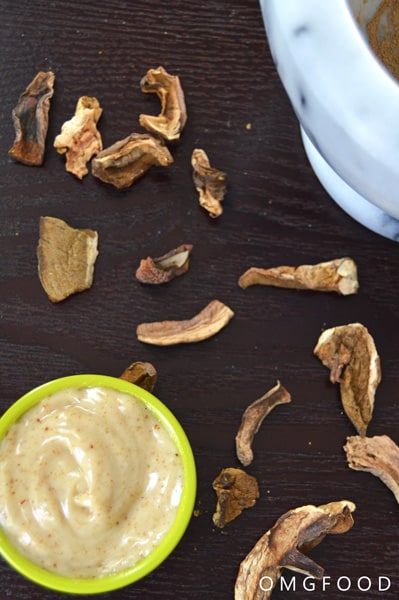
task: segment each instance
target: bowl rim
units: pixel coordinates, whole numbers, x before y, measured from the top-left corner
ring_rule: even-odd
[[[37,584],[56,591],[75,594],[94,594],[112,591],[136,582],[157,568],[172,552],[183,536],[192,517],[196,495],[197,481],[195,461],[192,449],[187,436],[181,425],[169,408],[150,392],[128,381],[113,376],[90,374],[78,374],[58,378],[42,384],[26,393],[12,404],[0,418],[0,444],[9,429],[21,416],[47,396],[70,387],[107,387],[130,395],[141,401],[164,426],[178,450],[182,461],[184,481],[182,495],[173,525],[150,554],[132,566],[117,573],[96,578],[73,578],[51,572],[39,566],[20,553],[12,544],[0,526],[0,554],[16,571]]]

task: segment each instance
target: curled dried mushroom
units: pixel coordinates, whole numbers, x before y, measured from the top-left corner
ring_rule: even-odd
[[[55,139],[54,146],[59,154],[65,154],[66,158],[66,170],[75,175],[78,179],[82,179],[88,172],[87,163],[91,158],[102,150],[102,141],[101,136],[97,128],[97,124],[102,114],[102,109],[98,101],[95,97],[82,96],[78,100],[76,107],[74,116],[63,124],[61,128],[61,132]]]
[[[212,336],[219,332],[224,327],[225,327],[234,315],[234,313],[228,306],[217,300],[213,300],[203,309],[199,313],[189,320],[173,321],[167,321],[143,323],[137,326],[136,334],[139,341],[151,344],[164,346],[185,343],[199,342]]]
[[[344,449],[346,453],[349,467],[355,470],[369,472],[380,479],[392,492],[399,504],[399,448],[389,436],[385,435],[370,437],[352,436],[348,437]]]
[[[137,385],[150,392],[154,389],[157,378],[157,373],[155,368],[152,364],[148,362],[136,361],[127,367],[120,376],[120,378],[129,382]]]
[[[161,112],[158,116],[154,116],[143,114],[139,116],[140,125],[151,132],[159,135],[166,140],[170,141],[179,139],[187,119],[185,100],[179,77],[174,75],[171,75],[161,66],[155,69],[149,69],[146,74],[142,79],[140,84],[141,90],[145,93],[156,93],[161,103]]]
[[[227,188],[227,174],[217,169],[211,167],[209,159],[204,150],[200,149],[195,149],[192,153],[191,162],[193,169],[193,179],[195,187],[199,194],[199,204],[208,212],[211,217],[216,218],[222,214],[223,210],[222,204]]]
[[[320,336],[314,352],[324,365],[330,369],[330,381],[334,383],[339,382],[342,404],[345,412],[361,436],[365,436],[373,414],[375,393],[381,379],[380,360],[372,337],[365,326],[359,323],[353,323],[347,325],[334,327],[326,330]]]
[[[254,436],[258,431],[264,419],[277,405],[291,402],[291,396],[287,390],[279,383],[258,399],[249,405],[244,412],[241,421],[236,437],[236,453],[238,458],[243,465],[247,466],[252,462],[253,458],[252,444]]]
[[[298,289],[305,289],[326,292],[332,291],[344,295],[354,294],[358,291],[359,285],[357,275],[357,268],[355,262],[350,258],[346,257],[312,265],[303,265],[295,267],[289,266],[281,266],[267,269],[252,267],[240,276],[237,284],[244,289],[253,285],[266,285],[284,288]]]
[[[157,258],[147,257],[146,259],[142,259],[136,273],[136,277],[141,283],[152,284],[159,284],[168,282],[177,277],[187,272],[189,268],[190,255],[193,247],[190,243],[180,246]]]
[[[321,542],[327,534],[346,533],[353,525],[352,513],[355,509],[355,505],[351,501],[343,500],[319,506],[307,505],[289,511],[281,516],[272,528],[261,537],[247,556],[241,563],[235,585],[235,600],[265,600],[271,597],[272,591],[280,578],[282,569],[286,568],[301,572],[318,579],[323,577],[324,569],[304,554]],[[267,591],[262,591],[261,578],[267,578],[268,584]]]
[[[44,72],[40,71],[20,96],[17,104],[12,113],[13,122],[16,134],[14,143],[9,151],[9,155],[17,161],[30,166],[39,166],[43,164],[45,149],[45,145],[48,128],[48,118],[50,106],[50,100],[54,92],[54,86],[55,76],[52,71]]]
[[[217,501],[216,510],[213,516],[213,522],[217,527],[221,528],[241,514],[244,509],[254,506],[259,495],[259,490],[256,478],[248,474],[240,468],[223,468],[212,484],[217,496]]]
[[[120,189],[128,187],[135,181],[146,173],[151,167],[156,165],[165,167],[169,165],[173,162],[173,158],[166,146],[150,134],[141,134],[134,133],[112,145],[98,154],[92,161],[92,174],[104,182],[109,183]]]

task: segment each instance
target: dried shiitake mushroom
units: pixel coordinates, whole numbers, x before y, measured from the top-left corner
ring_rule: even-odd
[[[213,218],[219,217],[223,212],[222,204],[227,188],[227,174],[215,168],[211,167],[209,159],[206,153],[203,149],[194,149],[192,153],[191,162],[193,169],[193,179],[195,187],[199,194],[199,203],[209,214]]]
[[[318,579],[323,577],[324,569],[304,554],[321,542],[327,534],[346,533],[353,525],[352,513],[355,509],[355,505],[351,501],[343,500],[319,506],[307,505],[291,510],[281,516],[272,528],[261,537],[247,556],[241,563],[235,585],[235,600],[266,600],[271,597],[272,592],[280,577],[283,568],[301,572]],[[261,591],[261,578],[267,578],[270,591]]]
[[[353,323],[347,325],[334,327],[326,330],[320,336],[314,352],[325,366],[330,369],[330,381],[334,383],[339,382],[342,404],[345,412],[361,436],[365,436],[368,425],[372,418],[376,390],[381,380],[381,373],[380,360],[372,337],[365,326],[359,323]]]
[[[256,478],[248,474],[241,469],[230,467],[221,470],[219,474],[215,479],[212,484],[217,496],[217,501],[216,510],[213,516],[213,522],[217,527],[221,528],[241,514],[244,509],[254,506],[259,495],[259,490]]]
[[[157,284],[166,283],[179,276],[187,272],[189,268],[190,255],[193,247],[191,244],[184,244],[168,252],[160,257],[155,258],[149,257],[142,259],[136,273],[136,277],[141,283],[152,284]]]
[[[48,118],[50,106],[50,100],[54,92],[54,86],[55,76],[52,71],[44,72],[40,71],[20,96],[17,105],[12,112],[13,122],[16,136],[13,145],[9,151],[9,155],[17,161],[30,166],[39,166],[43,164],[45,149],[45,145],[48,128]]]

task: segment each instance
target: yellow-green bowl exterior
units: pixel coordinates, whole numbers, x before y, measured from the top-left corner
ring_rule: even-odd
[[[145,558],[128,569],[112,575],[87,579],[70,578],[45,570],[27,559],[16,550],[0,528],[0,552],[6,561],[24,576],[38,584],[57,591],[75,594],[90,594],[101,593],[117,589],[135,582],[150,573],[164,561],[182,538],[192,516],[196,494],[196,471],[194,458],[190,444],[186,435],[180,424],[172,413],[165,405],[149,392],[125,380],[104,375],[80,374],[65,377],[45,383],[24,395],[9,408],[0,419],[0,441],[14,422],[18,420],[26,411],[51,394],[70,387],[108,387],[131,395],[143,402],[161,422],[174,442],[180,454],[183,463],[184,481],[182,496],[174,523],[157,547]]]

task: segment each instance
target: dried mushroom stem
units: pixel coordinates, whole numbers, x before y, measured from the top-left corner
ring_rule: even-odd
[[[150,392],[154,389],[157,378],[157,373],[155,368],[152,364],[148,362],[136,361],[126,368],[120,376],[120,378],[129,382],[137,385]]]
[[[330,381],[334,383],[339,382],[342,405],[347,415],[360,435],[365,436],[373,414],[375,395],[376,390],[381,380],[380,360],[372,337],[364,325],[358,323],[354,323],[329,329],[322,333],[313,351],[324,365],[330,369]]]
[[[139,116],[140,125],[149,131],[158,135],[168,141],[178,140],[187,120],[187,115],[184,95],[179,76],[171,75],[161,66],[156,69],[150,69],[142,79],[140,83],[141,89],[144,93],[156,93],[161,103],[161,112],[158,116],[154,116],[143,114]]]
[[[347,441],[344,447],[347,457],[349,467],[355,470],[369,472],[380,479],[392,492],[399,504],[399,448],[389,436],[385,435],[367,437],[355,436],[347,437]]]
[[[284,288],[303,289],[326,292],[336,292],[343,295],[355,294],[358,290],[359,286],[357,274],[357,267],[355,263],[351,258],[345,257],[313,265],[304,265],[295,267],[289,266],[281,266],[267,269],[252,267],[240,276],[237,284],[244,289],[253,285],[266,285]]]
[[[156,258],[147,257],[146,259],[142,259],[136,273],[136,277],[141,283],[152,284],[159,284],[168,282],[177,277],[187,272],[189,268],[190,256],[193,246],[190,244],[186,244],[172,250],[160,257]]]
[[[61,132],[55,139],[54,146],[59,154],[65,154],[66,158],[66,170],[75,175],[78,179],[82,179],[88,172],[87,163],[92,157],[102,151],[102,141],[101,136],[97,128],[97,124],[103,111],[98,101],[95,97],[82,96],[78,100],[76,107],[74,116],[63,124],[61,128]]]
[[[154,137],[149,134],[132,134],[116,143],[99,153],[92,161],[92,174],[104,182],[109,183],[120,189],[127,188],[135,181],[146,173],[151,167],[156,165],[165,167],[169,165],[173,162],[173,158],[166,146]]]
[[[233,468],[224,468],[215,479],[212,484],[217,496],[217,501],[216,510],[213,516],[213,522],[217,527],[222,528],[241,514],[244,509],[254,506],[259,495],[259,490],[256,478],[248,474],[241,469]]]
[[[319,506],[307,505],[289,511],[281,516],[272,528],[261,537],[247,556],[241,563],[235,585],[235,600],[265,600],[271,597],[272,591],[280,578],[282,569],[286,568],[301,572],[319,579],[323,577],[324,569],[304,554],[323,540],[327,534],[344,533],[352,527],[353,523],[352,513],[355,509],[355,505],[351,501],[343,500]],[[270,591],[262,591],[260,584],[262,577],[267,577],[272,584]]]
[[[54,92],[54,86],[55,76],[52,71],[44,72],[40,71],[20,96],[17,105],[12,112],[12,117],[16,135],[13,145],[9,151],[9,155],[17,161],[30,166],[39,166],[43,164],[45,149],[45,145],[48,128],[48,118],[50,107],[50,100]]]
[[[191,162],[193,169],[193,179],[195,187],[199,194],[199,204],[208,212],[211,217],[216,218],[222,214],[223,210],[222,204],[227,188],[227,175],[222,171],[211,167],[208,157],[204,150],[195,148],[192,154]]]
[[[201,311],[191,319],[178,321],[167,321],[144,323],[138,325],[136,332],[139,341],[159,346],[173,345],[181,343],[187,343],[198,342],[213,336],[226,326],[235,313],[228,306],[217,300],[213,300]]]
[[[261,397],[248,406],[244,412],[241,421],[235,440],[236,444],[236,453],[238,458],[243,465],[247,466],[252,462],[253,458],[252,443],[255,435],[258,431],[264,419],[277,405],[291,402],[291,395],[279,382],[271,389]]]

